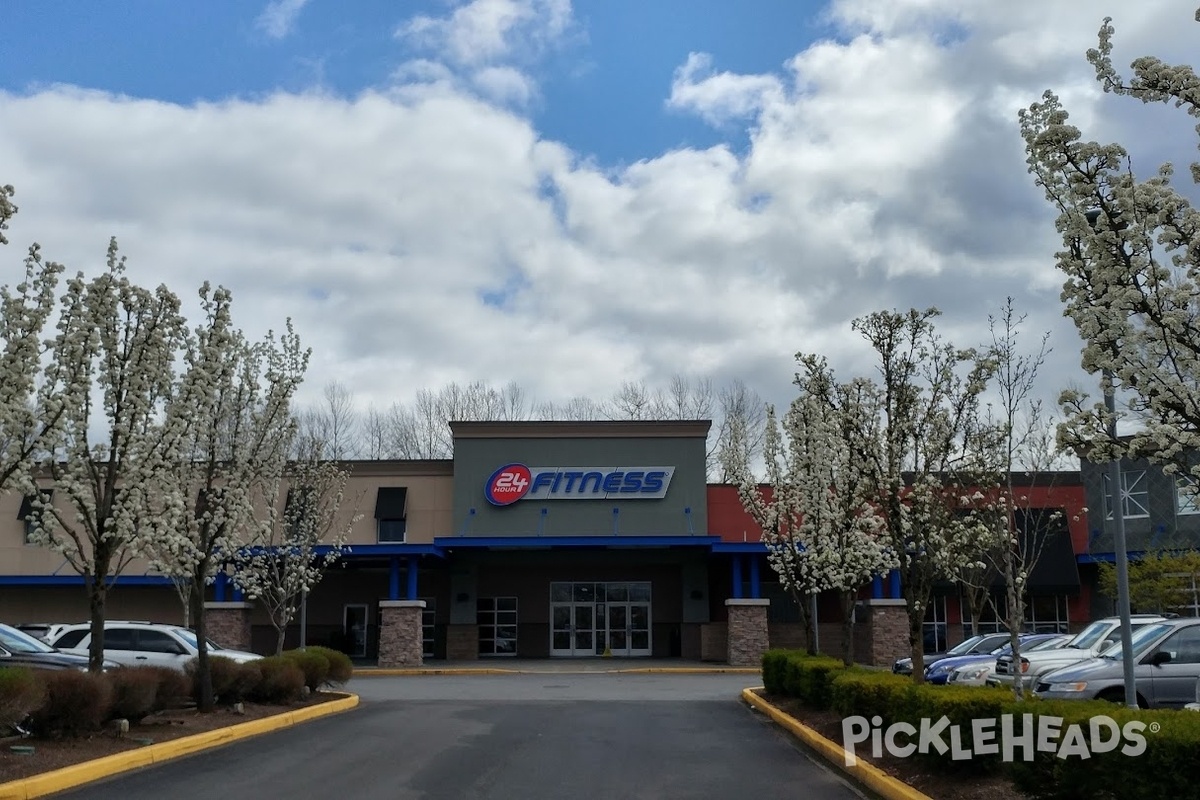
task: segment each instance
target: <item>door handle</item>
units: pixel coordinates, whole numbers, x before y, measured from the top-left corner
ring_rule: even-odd
[[[147,660],[148,657],[143,655],[144,656],[136,656],[135,659],[138,660]]]

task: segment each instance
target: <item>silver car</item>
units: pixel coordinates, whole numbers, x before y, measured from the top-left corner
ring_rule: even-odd
[[[1134,632],[1132,642],[1135,661],[1135,680],[1138,705],[1147,708],[1182,708],[1196,700],[1197,682],[1200,678],[1200,618],[1166,620],[1145,626]],[[1036,695],[1046,699],[1101,699],[1124,703],[1124,674],[1121,644],[1117,644],[1098,657],[1041,675],[1035,688]]]

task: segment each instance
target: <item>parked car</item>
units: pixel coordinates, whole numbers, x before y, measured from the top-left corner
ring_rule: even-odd
[[[55,670],[74,669],[87,671],[89,660],[87,655],[70,654],[59,651],[42,641],[12,626],[0,623],[0,666],[18,666],[38,669]],[[107,661],[103,665],[105,669],[118,667],[115,662]]]
[[[940,660],[948,657],[973,654],[986,654],[1003,645],[1009,634],[988,634],[970,637],[947,651],[934,653],[925,653],[924,658],[924,663],[926,667]],[[895,660],[891,671],[896,674],[910,675],[912,671],[912,657],[906,657]]]
[[[1115,616],[1094,621],[1087,626],[1062,648],[1020,655],[1019,662],[1014,662],[1011,655],[998,657],[994,673],[987,678],[987,684],[1012,687],[1019,678],[1026,688],[1033,689],[1041,675],[1098,656],[1120,640],[1120,618]],[[1141,614],[1130,617],[1134,631],[1150,624],[1165,621],[1166,616],[1151,614]]]
[[[1141,627],[1132,637],[1137,703],[1144,708],[1182,708],[1196,699],[1196,686],[1200,676],[1200,618],[1166,620]],[[1123,703],[1125,699],[1123,645],[1116,644],[1098,657],[1041,675],[1035,687],[1035,694],[1046,699],[1100,699]]]
[[[106,621],[104,631],[104,656],[119,664],[129,666],[158,665],[182,670],[198,653],[198,643],[194,632],[181,626],[146,622]],[[71,626],[54,641],[54,646],[66,653],[87,654],[91,638],[89,623]],[[209,640],[207,649],[211,654],[242,662],[262,658],[257,654],[225,648]]]
[[[34,622],[32,623],[20,623],[13,626],[19,630],[43,641],[48,644],[58,637],[66,628],[70,627],[72,623],[56,623]]]
[[[946,680],[948,684],[971,686],[983,686],[995,671],[997,659],[1011,653],[1011,647],[1007,646],[985,659],[964,664],[953,669]],[[1022,643],[1020,652],[1024,654],[1030,652],[1059,649],[1065,646],[1073,637],[1069,634],[1039,634],[1048,637],[1030,644]]]
[[[1008,633],[1004,633],[1005,642],[1002,646],[985,653],[975,653],[959,656],[950,656],[936,661],[925,668],[926,681],[936,686],[948,683],[951,675],[959,668],[977,668],[982,665],[992,668],[997,657],[1011,652],[1011,641]],[[1064,637],[1057,634],[1020,634],[1021,652],[1035,649],[1037,644],[1061,638],[1064,641],[1069,640],[1070,636]]]

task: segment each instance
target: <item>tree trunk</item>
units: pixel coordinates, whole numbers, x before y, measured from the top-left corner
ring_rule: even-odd
[[[281,627],[277,626],[276,631],[277,635],[276,640],[276,644],[274,653],[277,657],[282,654],[284,646],[286,634],[286,626]]]
[[[848,667],[854,665],[854,648],[853,637],[855,620],[854,620],[857,597],[857,592],[851,591],[844,591],[841,596],[843,617],[842,622],[842,632],[843,636],[842,657],[844,665]]]
[[[810,655],[817,655],[817,645],[815,633],[815,626],[816,622],[812,614],[811,595],[792,589],[791,595],[799,610],[801,623],[805,633],[805,650]]]
[[[193,589],[190,596],[193,618],[195,622],[194,630],[197,641],[196,688],[197,692],[197,707],[200,712],[210,712],[215,708],[215,704],[207,645],[206,618],[203,589],[198,587],[204,587],[208,564],[207,560],[202,560],[196,567],[192,582]]]
[[[909,619],[910,654],[912,666],[912,679],[914,683],[920,684],[924,683],[924,666],[923,619],[910,610]]]
[[[104,655],[104,628],[106,616],[106,602],[107,586],[105,578],[107,570],[101,572],[97,563],[97,568],[92,575],[88,576],[88,584],[91,640],[89,646],[89,656],[88,668],[90,672],[99,672],[103,671]]]

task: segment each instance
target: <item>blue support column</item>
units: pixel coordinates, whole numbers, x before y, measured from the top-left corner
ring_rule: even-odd
[[[235,585],[233,588],[232,597],[233,602],[244,602],[244,598],[242,590]]]
[[[400,600],[400,556],[392,555],[389,561],[389,592],[388,599],[392,601]]]
[[[407,600],[414,601],[418,599],[418,558],[415,556],[411,556],[406,559],[407,589]]]
[[[883,577],[877,574],[873,577],[871,587],[871,599],[884,599],[884,594]]]
[[[734,599],[743,599],[742,565],[742,557],[739,555],[734,555],[731,562],[732,566],[732,591]]]
[[[229,578],[226,572],[223,569],[216,574],[214,585],[214,598],[216,602],[225,602],[227,598],[227,594]]]
[[[901,592],[901,578],[899,570],[892,570],[889,574],[889,597],[893,599],[900,599],[902,595]]]
[[[750,597],[753,599],[761,599],[760,573],[760,566],[758,556],[751,555],[749,560],[750,574]]]

